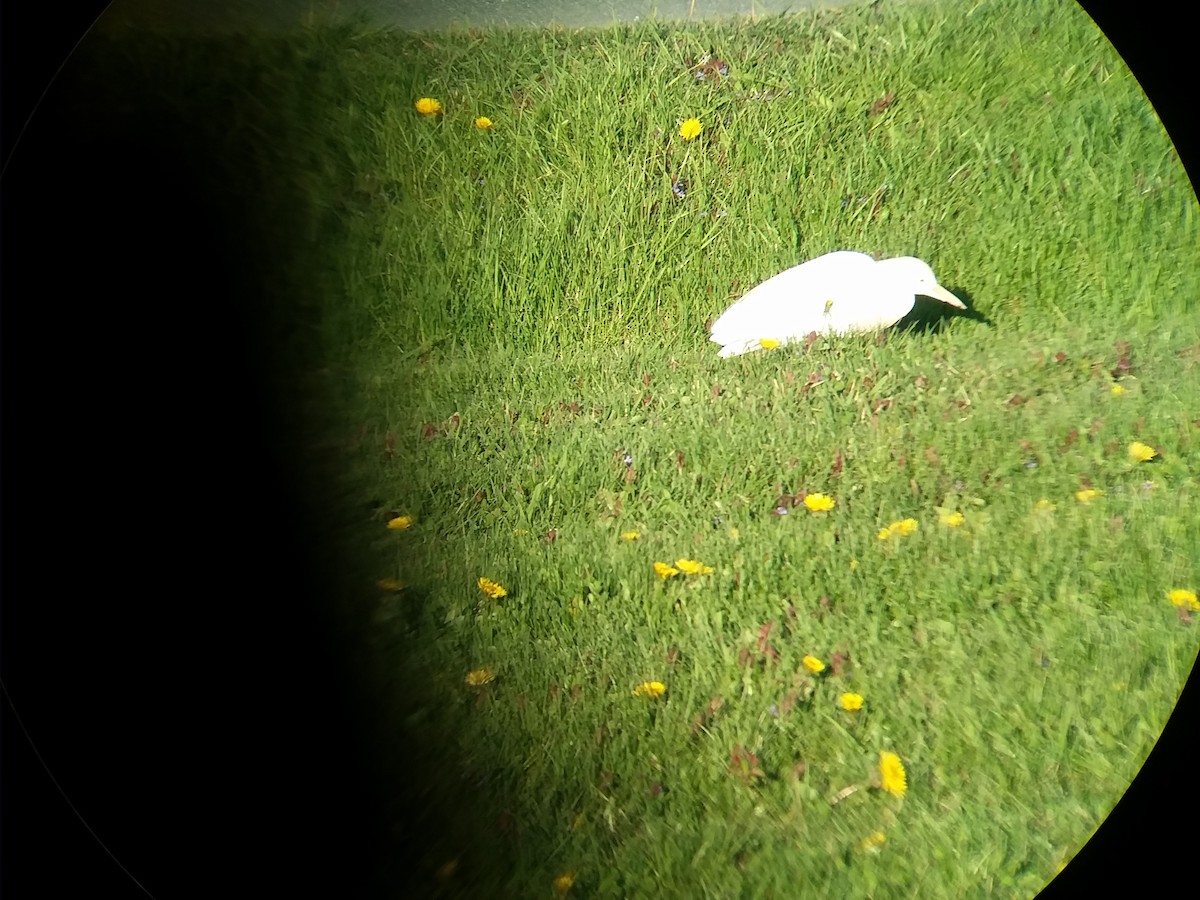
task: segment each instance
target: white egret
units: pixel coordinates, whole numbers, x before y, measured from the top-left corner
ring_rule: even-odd
[[[914,257],[899,257],[877,261],[865,253],[837,250],[781,272],[753,288],[726,310],[712,326],[711,340],[723,346],[718,356],[727,357],[805,339],[809,334],[869,332],[889,327],[911,311],[917,295],[932,297],[958,309],[966,309],[965,304],[938,283],[929,265]]]

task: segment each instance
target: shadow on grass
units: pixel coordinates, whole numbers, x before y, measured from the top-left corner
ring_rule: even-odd
[[[5,177],[5,363],[23,374],[14,401],[6,378],[6,461],[31,489],[6,495],[6,509],[39,551],[6,558],[6,575],[36,582],[70,569],[76,585],[50,598],[5,592],[4,683],[55,783],[27,746],[21,773],[4,766],[5,794],[28,837],[7,847],[13,878],[64,894],[79,880],[77,861],[128,894],[130,877],[157,896],[175,893],[183,883],[212,894],[233,886],[257,894],[422,895],[443,862],[436,847],[455,822],[496,821],[475,790],[454,788],[467,766],[409,715],[421,702],[364,661],[367,616],[353,601],[374,586],[344,551],[339,522],[361,522],[329,485],[337,484],[347,462],[337,452],[316,459],[309,448],[329,434],[346,433],[337,390],[302,387],[326,361],[321,319],[341,290],[334,260],[345,244],[337,200],[352,193],[351,168],[336,117],[351,93],[333,30],[306,37],[94,39],[84,44],[32,123]],[[83,533],[64,532],[62,512],[83,503],[99,515]]]
[[[967,319],[990,327],[993,323],[987,316],[976,309],[974,298],[966,289],[955,287],[951,291],[968,306],[966,310],[959,310],[931,298],[918,297],[913,309],[897,323],[896,328],[900,330],[911,330],[926,334],[935,334],[941,332],[950,321],[957,319]]]

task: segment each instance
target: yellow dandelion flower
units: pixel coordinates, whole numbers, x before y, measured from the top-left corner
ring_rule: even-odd
[[[882,529],[877,534],[878,540],[887,540],[892,537],[897,536],[907,536],[918,530],[919,524],[917,520],[912,518],[907,519],[894,522]]]
[[[886,835],[880,831],[876,831],[862,841],[860,845],[860,850],[865,851],[876,850],[886,842]]]
[[[622,540],[629,541],[633,541],[638,540],[640,536],[639,532],[635,530],[622,532],[620,536]]]
[[[848,692],[842,694],[840,698],[840,704],[845,711],[856,711],[862,708],[864,701],[863,696],[856,693]]]
[[[654,570],[660,579],[666,579],[680,574],[680,570],[660,561],[656,561],[653,565]]]
[[[411,515],[400,515],[388,520],[387,527],[392,530],[404,530],[410,528],[415,521],[415,517]]]
[[[961,512],[956,511],[943,514],[939,517],[940,524],[956,528],[964,524],[965,518]]]
[[[433,98],[424,97],[417,100],[415,104],[416,109],[422,116],[434,116],[440,114],[443,109],[441,102]]]
[[[880,781],[882,789],[898,797],[903,797],[907,790],[906,773],[900,757],[893,752],[883,750],[880,754],[879,766],[880,770]]]
[[[803,665],[812,673],[820,673],[826,668],[825,664],[817,657],[810,655],[806,655],[802,661]]]
[[[1097,497],[1101,496],[1102,492],[1095,489],[1088,488],[1076,491],[1074,495],[1077,500],[1082,503],[1087,504]]]
[[[1053,512],[1056,508],[1055,504],[1046,499],[1039,499],[1036,503],[1033,508],[1035,512]]]
[[[466,684],[475,687],[484,685],[494,680],[496,676],[494,670],[485,667],[469,671],[464,679]]]
[[[856,559],[852,559],[849,564],[850,570],[857,570],[859,567],[859,561]]]
[[[835,500],[822,493],[814,493],[805,495],[804,504],[809,510],[815,512],[821,512],[830,510],[834,508],[836,504]]]
[[[574,875],[570,873],[565,873],[558,876],[553,882],[554,890],[561,896],[566,895],[572,887],[575,881]]]
[[[633,691],[633,695],[639,697],[650,699],[656,699],[662,696],[666,690],[665,684],[655,681],[650,681],[639,684]]]
[[[761,338],[759,342],[761,348],[768,350],[777,348],[780,344],[780,340],[769,338]]]
[[[474,123],[477,129],[486,130],[492,129],[494,124],[491,119],[485,116],[480,116],[475,119]]]
[[[735,527],[730,527],[728,534],[731,540],[735,541],[739,541],[740,534],[739,529]]]
[[[711,574],[714,570],[711,566],[707,566],[698,560],[686,559],[677,559],[674,566],[680,571],[689,575],[702,575]]]
[[[405,584],[397,578],[382,578],[377,581],[377,585],[380,590],[388,592],[399,592],[405,589]]]
[[[679,134],[682,139],[689,142],[700,134],[703,126],[699,119],[695,118],[690,118],[681,123],[679,130]]]
[[[1168,597],[1171,603],[1178,607],[1185,607],[1189,610],[1194,611],[1200,611],[1200,603],[1198,600],[1196,592],[1185,589],[1173,589],[1168,593]]]
[[[1120,396],[1126,393],[1126,388],[1119,384],[1113,384],[1110,389],[1110,393],[1114,396]]]
[[[1158,456],[1158,452],[1152,447],[1139,441],[1135,441],[1129,446],[1128,451],[1131,460],[1135,462],[1146,462],[1151,460]]]
[[[480,589],[485,595],[494,600],[500,599],[507,596],[507,590],[500,584],[485,577],[480,577],[477,582]]]

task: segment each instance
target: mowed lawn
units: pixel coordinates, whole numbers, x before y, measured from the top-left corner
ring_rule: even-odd
[[[344,567],[336,613],[356,654],[379,794],[395,809],[387,863],[360,878],[371,893],[463,897],[1033,896],[1068,862],[1116,804],[1154,745],[1197,655],[1200,530],[1194,525],[1200,440],[1200,214],[1182,167],[1138,84],[1091,21],[1072,4],[942,2],[691,25],[651,21],[599,30],[400,32],[319,24],[283,38],[111,40],[97,57],[134,85],[153,75],[156,104],[221,123],[214,185],[278,230],[279,281],[264,287],[281,392],[307,412],[294,452],[313,478],[312,515]],[[924,300],[898,329],[718,360],[705,324],[766,276],[833,249],[922,257],[971,310],[964,315]]]

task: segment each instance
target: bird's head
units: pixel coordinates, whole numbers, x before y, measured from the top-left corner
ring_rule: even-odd
[[[939,284],[931,268],[923,261],[914,257],[898,257],[881,261],[879,265],[888,267],[890,277],[912,288],[912,294],[930,297],[959,309],[966,309],[965,304],[949,291]]]

